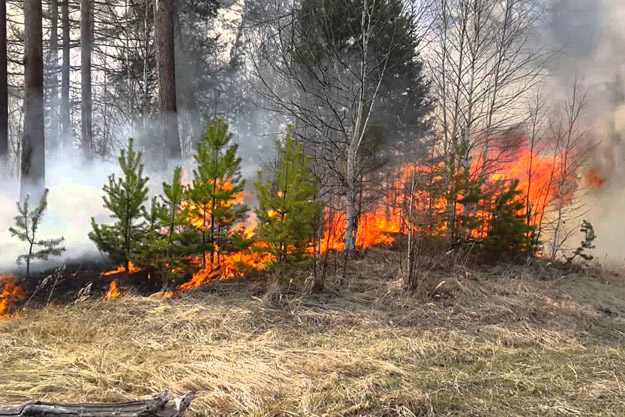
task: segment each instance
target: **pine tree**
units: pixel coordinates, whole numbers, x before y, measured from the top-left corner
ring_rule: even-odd
[[[60,256],[66,249],[60,245],[64,241],[63,237],[55,239],[41,240],[37,240],[37,236],[38,228],[43,218],[44,213],[47,208],[47,204],[48,189],[45,189],[40,200],[39,204],[34,210],[30,211],[29,202],[30,196],[26,196],[23,204],[17,203],[19,215],[15,217],[15,227],[8,228],[12,237],[16,236],[22,241],[28,243],[28,253],[21,255],[16,259],[18,264],[25,262],[26,266],[26,276],[30,277],[30,267],[31,261],[36,259],[43,260],[47,260],[51,257]],[[42,248],[36,251],[36,247]]]
[[[98,225],[93,217],[92,220],[93,231],[89,234],[89,238],[94,241],[99,250],[108,253],[114,262],[123,262],[128,272],[130,263],[140,250],[141,239],[145,237],[146,231],[146,224],[143,218],[148,192],[147,182],[148,178],[143,176],[142,153],[134,151],[133,142],[131,138],[127,150],[122,149],[118,159],[122,172],[122,178],[117,178],[114,174],[109,177],[109,183],[103,187],[105,194],[103,198],[105,207],[111,212],[111,217],[117,220],[113,225]]]
[[[171,184],[163,182],[163,195],[159,196],[160,202],[153,198],[151,204],[150,209],[145,211],[144,216],[148,225],[143,247],[139,258],[140,266],[157,271],[162,278],[164,287],[174,283],[181,275],[180,271],[188,269],[189,263],[185,258],[196,251],[197,232],[189,227],[188,207],[182,207],[188,193],[182,183],[182,169],[178,166],[174,171],[173,180]]]
[[[256,212],[259,223],[257,233],[260,239],[269,243],[271,250],[276,256],[278,263],[283,263],[302,260],[315,234],[315,228],[321,214],[322,207],[320,202],[314,201],[318,192],[318,181],[310,169],[310,160],[304,153],[302,145],[296,143],[289,128],[284,146],[278,141],[276,142],[277,158],[277,166],[273,175],[265,180],[261,172],[258,173],[258,180],[255,185],[258,192],[259,207]]]
[[[514,180],[502,191],[495,194],[493,206],[488,209],[488,214],[490,218],[488,234],[484,239],[485,247],[490,251],[491,255],[498,256],[506,252],[514,254],[528,251],[531,241],[529,237],[534,227],[526,224],[524,217],[525,209],[524,200],[520,198],[521,192],[518,188],[519,180]]]
[[[234,144],[230,145],[232,137],[228,130],[228,126],[223,119],[218,119],[208,127],[205,138],[197,144],[196,151],[194,158],[198,166],[193,172],[193,182],[192,187],[189,191],[189,201],[188,208],[192,226],[201,233],[202,238],[201,243],[204,267],[206,264],[206,251],[210,249],[210,262],[214,262],[217,249],[226,242],[229,230],[238,222],[245,218],[248,208],[239,202],[239,197],[245,188],[245,181],[241,178],[240,171],[241,159],[237,157],[238,145]]]

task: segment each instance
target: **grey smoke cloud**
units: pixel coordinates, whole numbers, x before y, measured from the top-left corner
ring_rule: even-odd
[[[551,48],[562,51],[549,64],[554,89],[558,92],[578,76],[589,93],[589,119],[593,124],[594,133],[599,143],[592,165],[607,182],[600,188],[588,190],[583,198],[588,212],[585,217],[593,224],[598,237],[594,253],[598,260],[605,264],[621,267],[625,266],[625,222],[621,221],[625,214],[625,151],[622,139],[625,133],[625,2],[621,0],[552,0],[546,16],[545,32]],[[576,239],[570,244],[577,244]]]

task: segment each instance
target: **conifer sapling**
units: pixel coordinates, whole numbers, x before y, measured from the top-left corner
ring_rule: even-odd
[[[9,231],[12,237],[17,237],[22,241],[27,243],[28,247],[27,253],[18,257],[16,262],[20,265],[23,261],[26,265],[26,276],[30,277],[30,265],[32,260],[47,260],[51,257],[60,256],[66,249],[60,245],[64,240],[64,238],[37,240],[37,234],[39,226],[43,218],[44,213],[47,208],[47,198],[49,190],[45,189],[41,198],[38,206],[31,211],[29,205],[30,196],[26,196],[23,204],[17,203],[19,215],[15,217],[15,227],[10,227]]]
[[[192,226],[201,233],[202,237],[201,243],[204,267],[206,264],[206,251],[210,250],[211,262],[213,264],[218,247],[228,236],[228,231],[233,227],[235,223],[245,218],[248,208],[239,202],[237,198],[244,190],[245,182],[241,177],[240,172],[241,159],[237,157],[238,145],[230,144],[232,137],[228,130],[228,126],[222,119],[218,119],[209,126],[204,139],[197,144],[196,152],[194,156],[197,166],[193,173],[193,180],[192,187],[189,191],[189,200],[188,209],[190,214]]]
[[[301,260],[314,237],[315,231],[322,209],[321,202],[315,201],[318,191],[318,181],[310,169],[310,160],[304,153],[302,145],[296,143],[289,127],[284,146],[278,141],[276,142],[277,158],[276,170],[271,177],[265,179],[262,172],[258,172],[258,180],[255,184],[258,192],[259,204],[257,215],[259,222],[257,234],[263,241],[268,242],[279,263],[284,263],[294,260]]]
[[[142,154],[134,150],[132,138],[126,150],[122,148],[118,161],[122,170],[120,179],[114,175],[109,176],[109,181],[103,188],[105,193],[103,197],[104,205],[111,213],[111,217],[117,221],[112,225],[98,225],[93,217],[92,224],[93,231],[89,233],[89,237],[101,251],[108,253],[113,261],[123,263],[128,272],[130,262],[139,253],[141,241],[146,232],[146,224],[143,218],[148,192],[147,182],[148,178],[143,176],[144,166],[142,162]]]

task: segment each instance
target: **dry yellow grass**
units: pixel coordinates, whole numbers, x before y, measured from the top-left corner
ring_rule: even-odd
[[[347,282],[331,283],[327,294],[298,296],[268,292],[261,283],[233,282],[166,300],[133,297],[25,312],[21,318],[0,323],[0,404],[13,404],[35,399],[51,401],[118,401],[148,396],[167,390],[179,395],[192,390],[199,392],[192,409],[199,416],[625,416],[625,287],[619,282],[585,276],[570,276],[550,281],[536,281],[527,270],[513,268],[441,277],[448,282],[438,288],[454,296],[438,303],[402,293],[394,275],[395,255],[357,261]]]

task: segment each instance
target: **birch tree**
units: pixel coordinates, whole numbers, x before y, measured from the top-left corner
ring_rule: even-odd
[[[254,65],[260,84],[259,92],[271,109],[293,120],[298,135],[308,146],[310,153],[314,154],[316,169],[324,171],[330,182],[339,184],[344,203],[345,225],[345,251],[350,252],[356,249],[359,214],[359,198],[364,170],[369,159],[365,153],[372,150],[376,139],[372,131],[374,124],[383,129],[400,123],[396,116],[383,112],[385,101],[392,101],[392,92],[396,93],[407,104],[409,99],[415,99],[412,116],[422,117],[427,111],[427,101],[416,99],[427,95],[427,88],[420,76],[419,59],[416,47],[418,42],[412,31],[412,22],[402,2],[394,0],[373,0],[347,1],[309,0],[294,8],[278,3],[258,41],[262,46],[255,54]],[[411,68],[415,71],[394,86],[392,81],[396,79],[402,68]]]

